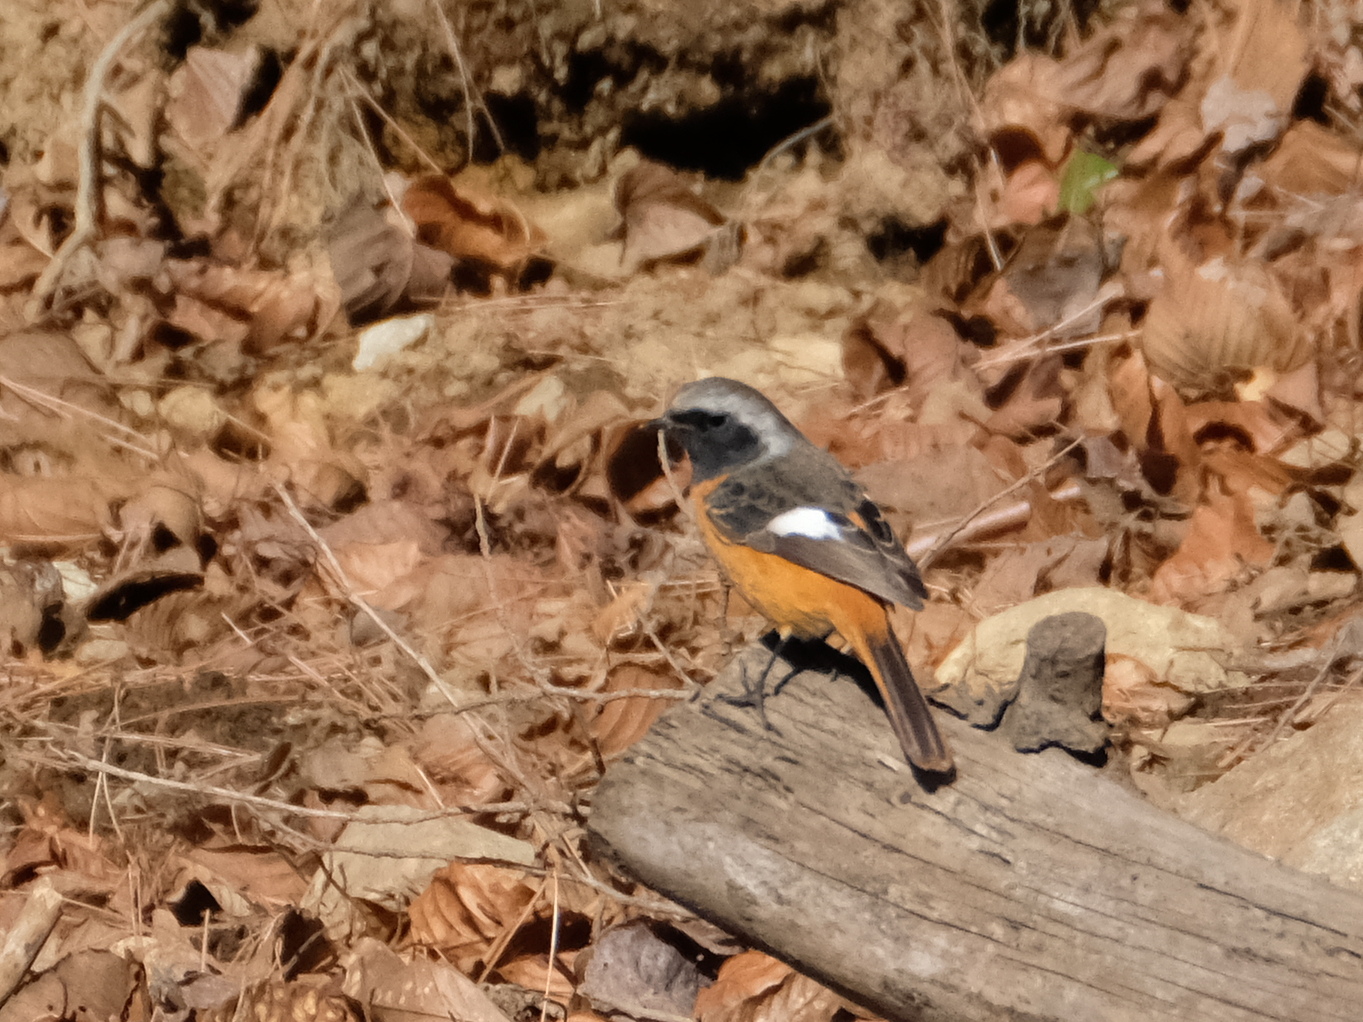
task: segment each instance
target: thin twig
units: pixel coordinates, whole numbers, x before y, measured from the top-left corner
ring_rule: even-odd
[[[326,542],[307,520],[292,498],[280,484],[274,482],[273,488],[291,515],[312,541],[346,600],[370,617],[379,630],[415,663],[424,676],[431,682],[452,707],[458,710],[461,706],[449,690],[446,682],[434,669],[427,659],[398,634],[366,600],[357,593],[335,555]]]
[[[78,250],[87,244],[96,233],[103,208],[100,175],[102,161],[101,118],[104,88],[123,48],[171,9],[170,0],[154,0],[127,23],[105,46],[90,71],[84,86],[81,111],[82,139],[79,151],[78,179],[73,228],[35,283],[26,311],[28,320],[33,323],[45,313],[67,265]]]
[[[998,493],[985,500],[966,516],[955,526],[939,537],[931,548],[918,559],[920,568],[925,568],[932,563],[948,545],[976,519],[982,515],[986,510],[1001,500],[1034,480],[1061,460],[1083,441],[1081,437],[1073,440],[1048,460]]]
[[[489,130],[500,151],[505,151],[506,147],[489,109],[469,74],[460,46],[447,15],[440,0],[430,0],[441,27],[449,50],[460,78],[461,88],[464,94],[467,123],[468,160],[472,161],[476,130],[474,115],[475,107],[481,109],[486,118]]]
[[[1281,716],[1273,729],[1259,745],[1256,751],[1263,751],[1275,743],[1281,734],[1295,719],[1298,713],[1316,692],[1332,666],[1332,658],[1327,658],[1325,663],[1308,684],[1298,698]],[[1356,680],[1363,671],[1361,667],[1350,680]]]
[[[558,870],[556,866],[551,874],[553,887],[552,910],[552,921],[550,943],[543,996],[541,1007],[540,1022],[547,1022],[552,983],[557,964],[557,958],[561,924],[558,876]]]
[[[172,780],[115,766],[70,750],[59,750],[55,762],[47,757],[31,756],[22,757],[44,764],[79,768],[129,781],[259,809],[281,812],[302,817],[377,824],[409,824],[473,814],[527,813],[537,808],[528,802],[506,802],[475,805],[447,806],[440,810],[411,815],[361,814],[357,812],[314,808],[216,786]],[[570,806],[552,803],[543,808],[558,812],[570,813]]]
[[[11,925],[0,949],[0,1005],[4,1004],[18,987],[58,922],[63,901],[61,894],[53,887],[50,878],[43,877],[38,880],[18,916]]]
[[[9,389],[38,408],[69,419],[78,416],[83,416],[103,426],[149,444],[151,441],[138,431],[91,410],[18,382],[9,377],[0,375],[0,387]],[[104,439],[110,443],[152,460],[158,457],[155,451],[149,447],[140,447],[129,441],[106,435]]]
[[[348,68],[341,73],[352,92],[352,98],[357,97],[365,102],[403,142],[409,146],[421,161],[427,165],[435,174],[445,175],[445,169],[386,111],[379,104]],[[373,144],[366,131],[366,140],[370,142],[371,150]]]
[[[992,358],[984,357],[976,363],[975,368],[989,368],[1053,350],[1059,350],[1060,346],[1053,349],[1044,346],[1044,342],[1059,332],[1065,329],[1124,294],[1124,286],[1115,281],[1110,281],[1100,288],[1092,300],[1046,329],[1010,345],[1010,350]],[[1118,340],[1138,336],[1137,330],[1111,335],[1104,339]],[[1086,346],[1096,341],[1086,338],[1081,344],[1067,347]]]

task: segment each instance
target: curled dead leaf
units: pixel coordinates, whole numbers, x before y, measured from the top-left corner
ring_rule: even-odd
[[[624,173],[616,184],[615,203],[622,219],[623,247],[622,262],[633,269],[660,261],[681,259],[697,255],[717,237],[717,229],[726,223],[726,217],[695,192],[685,177],[670,168],[654,162],[644,161]]]
[[[435,875],[430,884],[412,903],[409,909],[412,937],[416,942],[437,949],[466,974],[480,963],[507,928],[523,922],[536,896],[536,888],[527,881],[524,871],[488,864],[455,862]]]
[[[715,982],[699,992],[695,1007],[695,1018],[701,1022],[829,1022],[840,1013],[856,1015],[845,1000],[826,988],[761,952],[749,951],[733,957],[724,963]]]
[[[1142,328],[1142,350],[1152,371],[1181,389],[1199,393],[1219,393],[1263,366],[1281,372],[1298,368],[1310,354],[1309,343],[1285,294],[1271,273],[1260,263],[1217,258],[1196,267],[1170,264],[1165,286],[1151,303]]]
[[[1145,728],[1162,727],[1187,712],[1195,702],[1195,698],[1171,685],[1162,683],[1150,666],[1136,658],[1108,653],[1103,678],[1103,716],[1109,723]]]
[[[424,722],[416,738],[413,757],[433,783],[437,785],[446,801],[456,804],[475,804],[502,800],[510,790],[496,762],[488,753],[484,743],[479,742],[477,733],[463,714],[442,713],[431,716]]]
[[[110,501],[122,495],[125,483],[96,476],[49,476],[0,473],[0,542],[30,544],[56,548],[78,547],[98,538],[110,523]]]
[[[618,755],[642,737],[657,719],[673,703],[671,699],[640,696],[618,699],[602,704],[600,711],[591,722],[591,730],[599,745],[602,755],[608,759]],[[609,675],[604,691],[610,692],[634,689],[649,690],[679,690],[684,683],[673,674],[659,674],[635,665],[623,665]]]
[[[444,175],[428,175],[413,182],[402,197],[402,210],[415,222],[418,240],[459,260],[471,260],[504,275],[517,275],[531,257],[539,253],[546,240],[543,232],[509,201],[480,191],[465,183],[456,184]]]

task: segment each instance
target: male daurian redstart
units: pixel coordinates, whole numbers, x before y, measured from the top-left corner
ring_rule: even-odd
[[[891,725],[909,762],[927,772],[949,773],[954,763],[889,623],[888,608],[893,603],[920,610],[926,592],[917,568],[872,501],[833,455],[813,444],[762,394],[745,384],[716,376],[681,387],[665,415],[653,424],[684,449],[692,465],[691,494],[702,535],[723,570],[746,599],[772,621],[781,639],[823,639],[836,630],[868,668],[883,697]]]

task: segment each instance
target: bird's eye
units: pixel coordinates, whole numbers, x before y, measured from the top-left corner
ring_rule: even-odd
[[[703,424],[706,428],[715,429],[725,425],[728,421],[728,415],[724,413],[708,413],[703,420]]]

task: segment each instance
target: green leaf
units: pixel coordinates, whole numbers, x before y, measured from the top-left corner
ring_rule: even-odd
[[[1118,176],[1119,170],[1115,164],[1093,153],[1077,150],[1067,162],[1061,182],[1059,196],[1059,206],[1062,211],[1078,214],[1086,213],[1094,204],[1097,191],[1102,185]]]

